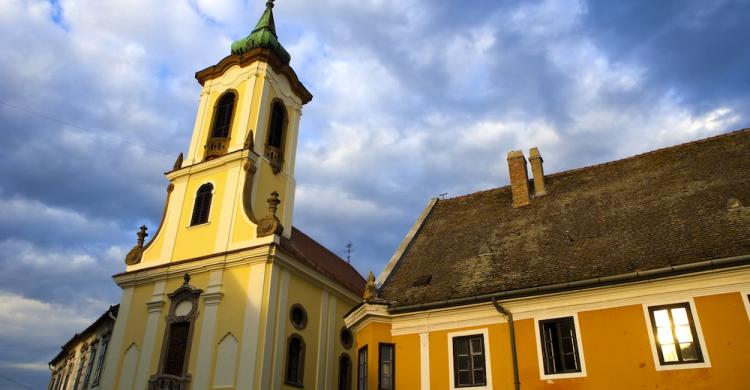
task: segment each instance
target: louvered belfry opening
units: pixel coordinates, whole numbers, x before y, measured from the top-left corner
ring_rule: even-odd
[[[207,183],[200,187],[197,192],[191,220],[191,226],[202,224],[208,222],[208,220],[212,198],[213,184]]]

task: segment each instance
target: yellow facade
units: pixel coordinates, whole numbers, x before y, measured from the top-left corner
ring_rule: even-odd
[[[520,389],[627,389],[648,388],[671,389],[688,388],[703,389],[744,389],[750,381],[750,374],[744,354],[750,344],[750,267],[739,267],[725,271],[669,278],[648,282],[503,301],[502,305],[513,313],[520,385]],[[396,389],[425,389],[446,390],[455,388],[451,379],[452,356],[449,350],[451,335],[486,333],[488,385],[467,389],[515,389],[508,320],[489,303],[403,313],[387,313],[384,305],[366,304],[347,317],[347,323],[356,331],[357,349],[368,346],[368,389],[378,389],[378,343],[393,343],[396,347]],[[673,303],[690,303],[705,364],[669,367],[661,364],[655,352],[653,331],[646,308]],[[543,319],[573,316],[577,323],[583,372],[570,376],[544,374],[540,351],[539,328],[534,324]]]
[[[339,358],[344,355],[354,358],[353,347],[346,348],[340,340],[344,315],[361,300],[359,287],[365,283],[352,267],[331,254],[320,254],[324,249],[292,227],[295,184],[294,167],[301,108],[311,98],[291,69],[270,50],[260,48],[241,54],[234,54],[196,75],[203,87],[189,150],[165,176],[169,179],[164,216],[147,243],[141,231],[139,243],[128,253],[126,271],[113,277],[123,292],[101,388],[126,390],[150,388],[209,389],[285,389],[306,388],[329,389],[338,386]],[[231,112],[226,137],[215,132],[221,113]],[[287,381],[291,362],[301,362],[299,383]],[[292,337],[302,341],[302,360],[292,359]],[[291,309],[299,306],[307,316],[305,325],[293,321]],[[175,351],[184,351],[180,374],[173,374]],[[272,145],[272,131],[282,138],[278,147]],[[225,101],[233,101],[232,111],[221,111]],[[271,117],[282,106],[283,122]],[[210,183],[210,198],[199,191]],[[316,256],[329,256],[328,262],[316,263]],[[348,268],[345,276],[331,267]],[[207,202],[205,216],[196,218]],[[315,255],[305,253],[312,244]],[[281,202],[274,205],[274,196]]]

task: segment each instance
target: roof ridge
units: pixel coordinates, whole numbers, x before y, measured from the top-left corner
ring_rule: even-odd
[[[346,261],[342,258],[330,250],[324,245],[305,233],[301,230],[295,226],[292,226],[293,231],[295,231],[300,234],[304,236],[316,244],[325,251],[331,254],[337,259],[344,264],[348,265],[351,269],[359,275],[362,276],[356,268],[352,266],[352,264]]]
[[[616,164],[646,156],[662,153],[672,150],[702,143],[714,141],[718,139],[734,136],[746,132],[750,132],[750,127],[740,129],[716,135],[709,137],[668,146],[614,160],[553,173],[545,175],[545,179],[593,169]],[[446,199],[444,201],[456,200],[499,190],[510,187],[510,183],[503,186],[477,191],[462,195]]]

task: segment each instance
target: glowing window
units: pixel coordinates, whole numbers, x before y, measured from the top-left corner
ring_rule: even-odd
[[[704,362],[703,356],[697,335],[689,304],[685,303],[649,307],[650,318],[658,356],[661,364],[665,365]]]

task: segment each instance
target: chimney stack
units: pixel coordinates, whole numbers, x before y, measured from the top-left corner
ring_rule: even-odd
[[[543,167],[543,160],[541,156],[537,147],[530,148],[530,154],[529,161],[530,163],[534,181],[534,192],[535,196],[541,196],[546,194],[546,190]]]
[[[521,150],[508,152],[507,160],[508,164],[511,187],[513,202],[513,207],[521,207],[529,204],[529,183],[527,169],[527,162]]]

